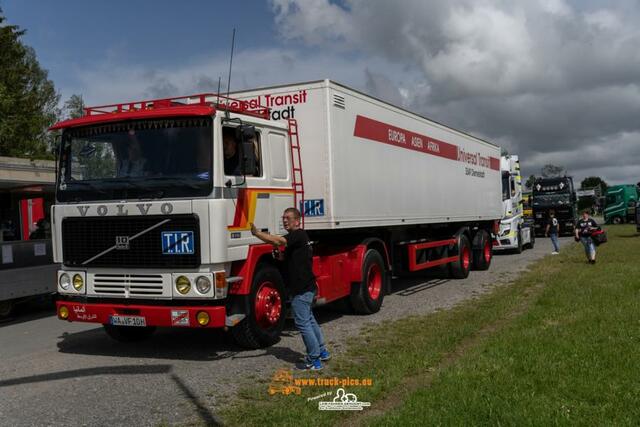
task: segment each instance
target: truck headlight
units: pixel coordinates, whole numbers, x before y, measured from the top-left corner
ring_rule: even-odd
[[[199,276],[196,281],[196,287],[198,291],[202,294],[204,294],[208,293],[211,289],[211,283],[210,279],[205,276]]]
[[[76,291],[80,291],[82,288],[84,284],[82,276],[79,274],[75,274],[73,277],[73,286]]]
[[[62,273],[59,279],[59,283],[60,287],[64,290],[68,290],[71,283],[71,281],[69,275],[66,273]]]
[[[180,294],[185,295],[190,291],[191,285],[190,280],[185,276],[178,276],[176,279],[175,283],[176,289]]]

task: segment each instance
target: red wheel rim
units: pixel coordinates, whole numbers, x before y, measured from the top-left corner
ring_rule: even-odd
[[[462,265],[465,271],[469,269],[470,261],[470,252],[469,248],[465,246],[462,251]]]
[[[369,269],[367,275],[367,282],[369,295],[371,299],[376,300],[379,298],[381,292],[382,286],[382,270],[378,264],[372,264]]]
[[[263,282],[260,286],[256,294],[255,305],[255,313],[257,324],[264,328],[269,328],[277,324],[280,318],[282,311],[282,300],[279,292],[273,283],[269,282]]]
[[[484,258],[486,262],[489,262],[491,259],[491,248],[489,242],[486,242],[484,248]]]

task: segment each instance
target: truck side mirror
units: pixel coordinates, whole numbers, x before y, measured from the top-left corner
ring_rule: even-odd
[[[242,143],[250,141],[256,139],[256,131],[254,126],[250,125],[241,124],[240,126],[236,127],[236,140],[242,142]]]
[[[257,136],[255,126],[242,124],[236,128],[236,140],[240,141],[241,153],[241,168],[243,175],[255,175],[257,172],[257,161],[254,144]]]

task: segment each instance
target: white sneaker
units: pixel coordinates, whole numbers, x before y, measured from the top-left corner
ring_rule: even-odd
[[[551,255],[556,255],[560,253],[556,251],[555,251],[551,253],[553,254]]]

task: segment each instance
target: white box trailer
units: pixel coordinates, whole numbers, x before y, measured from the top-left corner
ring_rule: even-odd
[[[255,347],[276,343],[285,323],[287,294],[281,265],[272,256],[273,247],[258,240],[251,232],[250,224],[273,233],[282,233],[281,215],[286,207],[300,206],[313,247],[313,267],[318,287],[317,304],[324,304],[346,297],[357,313],[377,312],[391,288],[391,276],[439,266],[452,278],[466,278],[471,269],[489,269],[492,257],[492,239],[501,218],[500,148],[487,142],[330,81],[324,80],[237,92],[230,98],[214,94],[132,102],[87,108],[85,116],[56,124],[53,129],[62,131],[56,203],[52,210],[55,261],[63,264],[57,274],[58,315],[63,320],[102,323],[111,337],[128,342],[147,337],[155,327],[228,327],[240,345]],[[231,164],[234,156],[242,158],[240,171]]]
[[[272,119],[297,119],[300,138],[305,200],[305,229],[312,230],[444,223],[499,219],[501,215],[500,147],[389,104],[329,80],[279,86],[235,93],[233,97],[245,101],[255,108],[261,105],[268,107]]]

